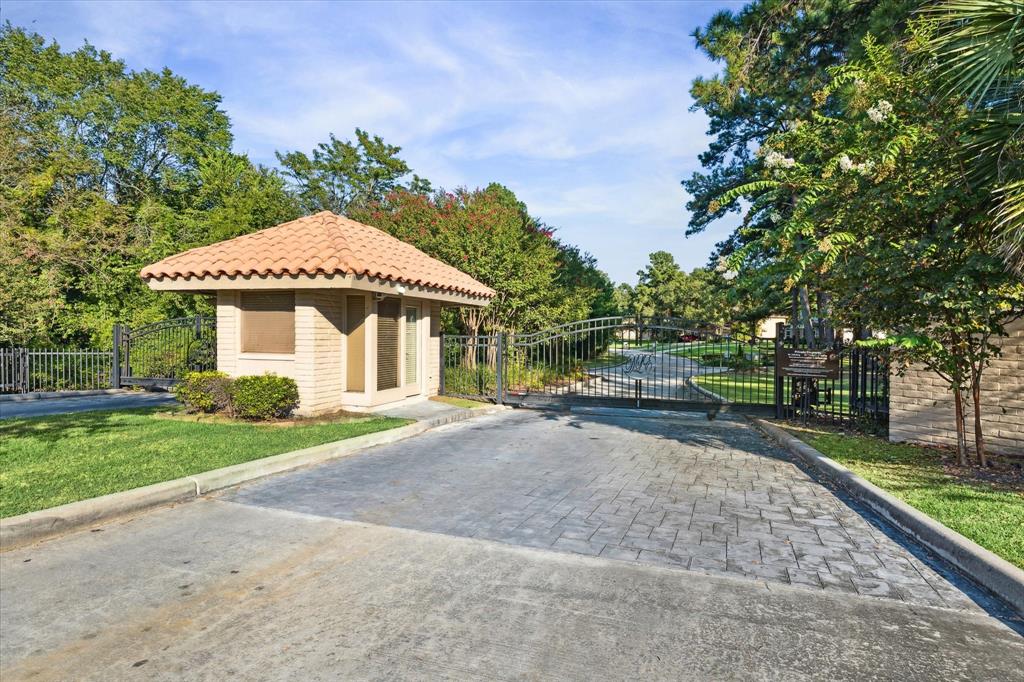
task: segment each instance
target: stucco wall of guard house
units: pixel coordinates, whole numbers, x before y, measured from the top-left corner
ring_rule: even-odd
[[[1001,355],[994,359],[983,375],[981,403],[983,419],[983,431],[988,451],[995,453],[1024,455],[1024,319],[1018,319],[1007,326],[1008,336],[997,341],[1002,351]],[[956,447],[956,438],[952,393],[935,373],[924,369],[913,368],[903,376],[891,376],[889,439],[895,442],[909,442]],[[968,443],[973,445],[973,405],[968,401],[967,423]]]

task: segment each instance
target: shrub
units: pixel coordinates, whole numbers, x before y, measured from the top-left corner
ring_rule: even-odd
[[[265,420],[288,417],[298,405],[299,394],[296,382],[290,378],[266,374],[259,376],[242,376],[234,380],[232,390],[232,406],[236,415],[243,418]]]
[[[222,372],[215,371],[187,372],[182,381],[175,387],[174,392],[176,396],[186,407],[189,412],[200,412],[213,413],[231,409],[232,379]]]

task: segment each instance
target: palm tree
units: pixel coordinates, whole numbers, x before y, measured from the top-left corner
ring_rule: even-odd
[[[1019,0],[942,0],[924,8],[921,13],[933,23],[930,42],[941,71],[951,90],[965,97],[973,115],[973,129],[967,143],[967,150],[973,160],[975,178],[982,183],[994,182],[993,232],[1007,265],[1018,274],[1024,274],[1024,3]]]

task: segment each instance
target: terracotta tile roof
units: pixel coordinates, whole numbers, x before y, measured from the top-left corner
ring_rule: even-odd
[[[249,275],[299,275],[340,274],[361,275],[484,297],[494,297],[495,291],[466,274],[375,228],[337,215],[328,211],[319,213],[246,235],[176,254],[144,268],[139,275],[145,280],[166,278]]]

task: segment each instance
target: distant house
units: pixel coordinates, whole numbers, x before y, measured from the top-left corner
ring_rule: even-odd
[[[788,322],[788,318],[780,315],[773,315],[761,320],[758,324],[756,335],[761,338],[775,339],[776,335],[777,325],[779,322],[784,324]]]
[[[413,397],[438,393],[441,306],[486,306],[496,292],[468,275],[375,228],[325,211],[251,234],[183,252],[148,266],[139,273],[152,290],[217,295],[217,367],[231,376],[270,373],[295,378],[300,391],[299,414],[313,414],[341,409],[364,409]]]

